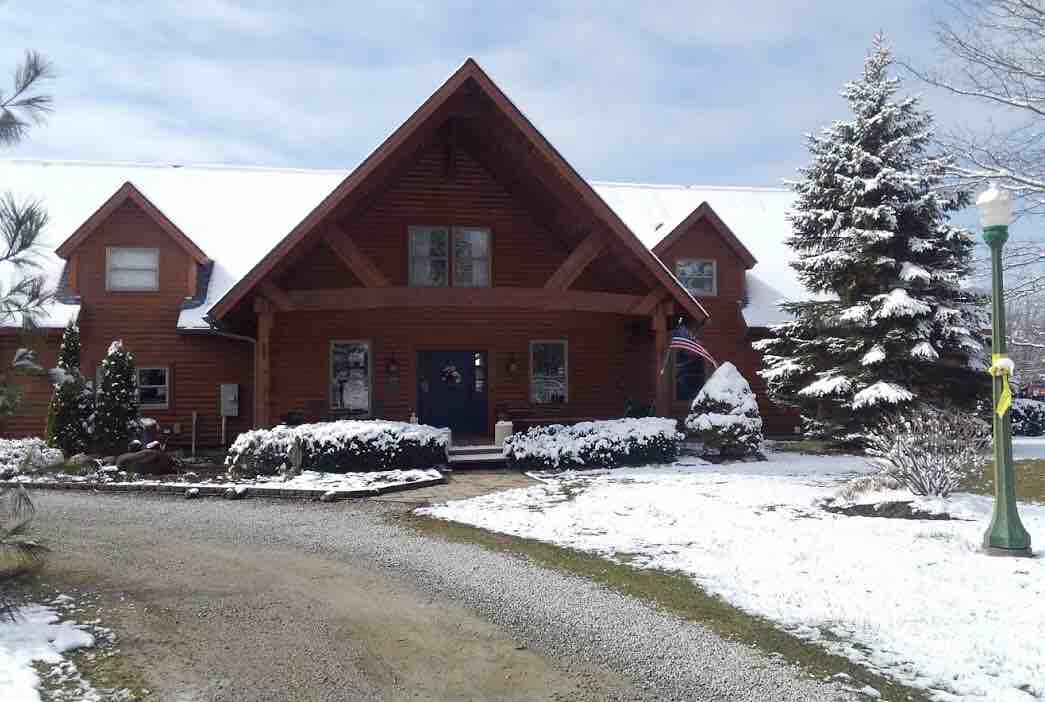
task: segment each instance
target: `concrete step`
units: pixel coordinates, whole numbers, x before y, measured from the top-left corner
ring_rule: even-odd
[[[460,455],[493,454],[501,455],[502,451],[502,446],[492,445],[452,445],[449,450],[450,456]]]

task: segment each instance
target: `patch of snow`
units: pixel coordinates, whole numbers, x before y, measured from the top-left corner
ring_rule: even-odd
[[[929,313],[932,309],[929,305],[910,296],[907,291],[901,288],[895,288],[889,293],[875,296],[874,301],[883,303],[876,314],[876,318],[903,317],[911,317]]]
[[[929,341],[923,341],[914,346],[910,351],[910,355],[915,358],[917,358],[931,362],[938,360],[939,354]]]
[[[861,359],[861,365],[865,366],[877,364],[886,358],[886,353],[884,348],[879,344],[877,344],[867,351]]]
[[[861,456],[810,456],[769,452],[769,462],[711,465],[676,465],[549,477],[540,485],[430,507],[419,511],[432,516],[590,552],[636,566],[683,572],[704,589],[807,640],[944,700],[1031,700],[1045,695],[1045,572],[1045,559],[995,559],[981,553],[982,535],[991,517],[992,499],[960,493],[943,500],[919,502],[920,508],[941,510],[970,521],[928,521],[856,517],[828,513],[815,507],[855,473],[873,471]],[[1020,505],[1021,516],[1031,534],[1045,534],[1045,506]],[[1045,440],[1019,441],[1027,451],[1045,450]]]
[[[902,264],[899,276],[902,280],[906,281],[919,280],[927,283],[931,282],[932,278],[931,274],[923,267],[910,262],[906,262]]]
[[[879,381],[855,393],[852,402],[852,409],[860,409],[864,407],[869,407],[881,404],[899,404],[914,399],[913,393],[897,384],[886,381]]]
[[[847,392],[852,386],[852,380],[844,375],[829,372],[821,374],[819,378],[800,390],[797,394],[812,397],[822,397]]]
[[[44,440],[36,437],[28,437],[20,439],[0,439],[0,477],[14,475],[23,470],[38,470],[59,462],[65,458],[61,450],[48,447]]]
[[[59,620],[59,613],[53,607],[35,604],[17,608],[15,621],[0,621],[0,700],[7,702],[40,702],[41,698],[38,690],[41,680],[33,665],[39,663],[55,666],[64,662],[64,654],[75,649],[90,647],[95,644],[95,639],[89,632],[74,623]]]

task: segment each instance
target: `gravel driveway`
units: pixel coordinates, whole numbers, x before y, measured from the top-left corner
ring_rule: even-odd
[[[725,641],[708,631],[581,579],[546,570],[521,558],[421,536],[387,518],[410,510],[410,504],[374,501],[330,504],[265,501],[178,500],[141,495],[87,495],[37,491],[38,529],[57,544],[45,578],[62,587],[86,587],[101,594],[106,621],[121,636],[121,649],[141,667],[161,700],[576,700],[849,700],[842,689],[812,680],[746,646]]]

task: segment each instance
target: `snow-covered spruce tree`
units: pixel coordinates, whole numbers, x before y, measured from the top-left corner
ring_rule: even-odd
[[[708,449],[716,451],[723,456],[743,456],[759,451],[763,439],[762,430],[763,426],[755,396],[749,384],[732,363],[724,362],[709,378],[692,403],[691,411],[685,422],[687,430]]]
[[[986,387],[986,345],[979,332],[988,326],[981,301],[961,289],[969,270],[973,241],[967,231],[947,224],[948,214],[968,204],[967,193],[948,198],[937,191],[947,160],[929,153],[933,118],[912,98],[897,98],[900,81],[889,75],[892,57],[880,34],[865,62],[862,78],[845,85],[842,92],[854,116],[807,137],[811,161],[790,184],[797,197],[789,217],[794,233],[787,243],[799,254],[793,265],[813,299],[782,304],[794,320],[771,329],[771,337],[755,344],[765,354],[762,375],[775,402],[800,408],[809,434],[843,441],[858,440],[863,429],[882,415],[915,403],[972,405]]]
[[[105,452],[121,452],[126,450],[129,438],[130,424],[138,418],[138,403],[136,393],[136,374],[133,356],[123,346],[122,341],[116,339],[109,347],[107,356],[102,362],[100,386],[97,393],[94,428],[94,442],[98,450]]]
[[[87,382],[80,372],[80,358],[81,344],[78,326],[73,322],[66,327],[62,340],[56,369],[52,373],[54,388],[48,411],[46,440],[48,445],[61,449],[67,457],[88,450],[91,440],[91,426],[94,410],[93,394]]]

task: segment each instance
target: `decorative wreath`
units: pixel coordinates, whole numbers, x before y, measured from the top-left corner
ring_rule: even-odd
[[[445,385],[459,385],[462,381],[462,376],[455,365],[448,365],[443,368],[441,372],[441,378]]]

